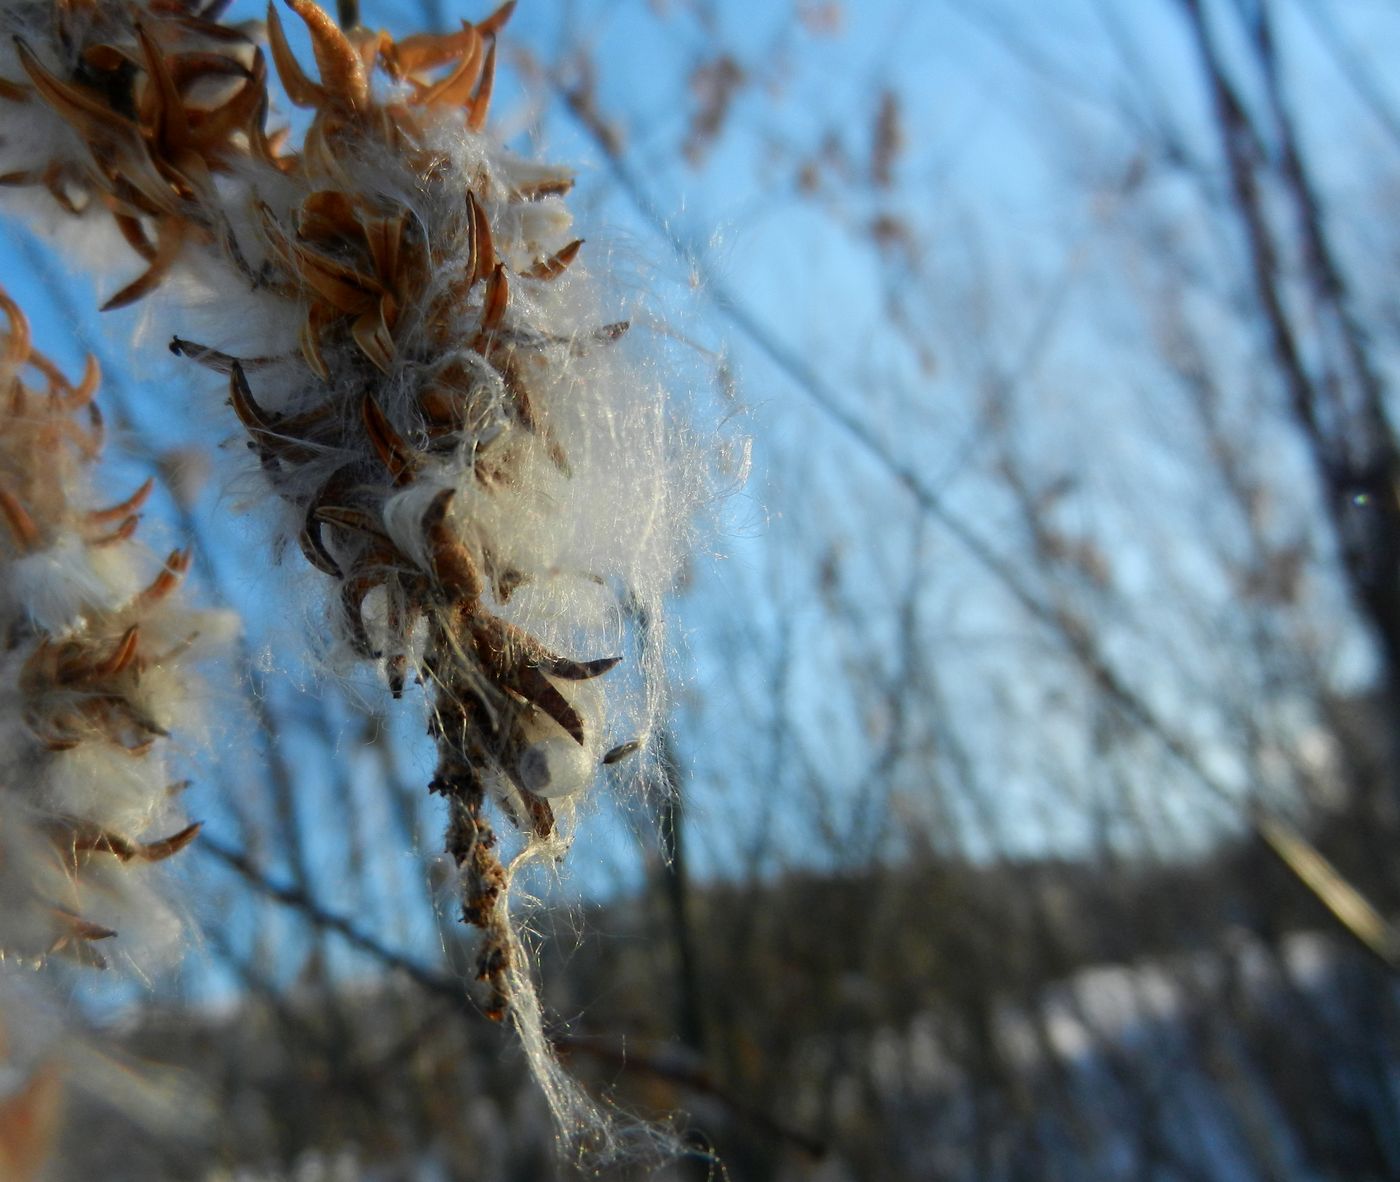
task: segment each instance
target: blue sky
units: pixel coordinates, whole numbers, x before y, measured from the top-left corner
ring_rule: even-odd
[[[1038,470],[1073,469],[1083,491],[1065,512],[1110,547],[1132,618],[1114,619],[1117,650],[1167,712],[1194,726],[1193,695],[1222,670],[1163,650],[1194,612],[1209,616],[1228,596],[1192,526],[1214,503],[1182,456],[1193,431],[1168,400],[1138,387],[1143,324],[1136,307],[1115,298],[1124,265],[1111,186],[1127,172],[1159,102],[1171,107],[1174,135],[1209,158],[1193,64],[1165,3],[876,2],[845,5],[838,32],[814,32],[793,16],[802,4],[523,1],[508,30],[508,44],[553,63],[585,50],[596,67],[599,106],[625,130],[627,171],[689,259],[618,189],[606,158],[555,101],[506,78],[497,115],[551,157],[581,164],[575,207],[591,244],[627,266],[631,288],[693,345],[683,378],[710,404],[721,356],[737,376],[738,430],[753,436],[754,471],[748,488],[715,510],[678,615],[678,720],[701,872],[733,872],[760,846],[769,869],[832,857],[832,834],[875,830],[946,826],[935,838],[977,849],[1078,849],[1093,838],[1096,769],[1083,767],[1083,700],[1006,595],[945,531],[929,526],[879,463],[712,305],[716,291],[729,292],[819,378],[837,410],[863,426],[895,462],[919,474],[997,551],[1017,555],[1015,514],[985,476],[977,406],[987,380],[1030,360],[1029,395],[1010,400]],[[1370,107],[1370,87],[1395,104],[1400,18],[1388,3],[1290,0],[1277,6],[1304,129],[1356,255],[1393,248],[1395,239],[1363,214],[1396,178],[1393,139]],[[247,566],[257,520],[232,520],[233,498],[214,479],[194,506],[223,595],[244,606],[275,709],[293,719],[307,828],[348,790],[375,829],[386,825],[373,798],[381,768],[356,753],[354,733],[327,749],[317,735],[351,714],[297,653],[297,629],[317,611],[291,571]],[[44,289],[62,263],[39,275],[13,237],[3,240],[5,284],[31,309],[41,345],[74,366],[83,348],[98,348],[127,379],[106,396],[124,398],[141,445],[111,461],[124,481],[155,453],[227,437],[221,407],[191,406],[162,350],[163,325],[127,360],[125,339],[138,316],[97,318],[91,286],[78,279],[55,301]],[[920,794],[919,759],[946,760],[949,737],[914,726],[899,783],[876,792],[895,681],[934,677],[969,750],[983,763],[991,800],[947,802]],[[690,73],[725,50],[751,81],[737,95],[726,129],[697,168],[679,155],[693,107]],[[640,881],[632,832],[605,807],[573,853],[575,889],[605,891]],[[906,143],[892,192],[874,194],[859,180],[880,95],[898,93]],[[905,219],[920,263],[907,277],[872,249],[866,230],[877,213]],[[249,755],[199,789],[198,810],[228,826],[220,794],[257,778],[259,760]],[[309,851],[331,895],[365,905],[338,841]],[[797,173],[835,135],[855,179],[831,175],[814,196],[798,190]],[[1327,643],[1337,680],[1365,680],[1355,638],[1342,623]],[[403,780],[426,779],[415,711],[396,724]],[[1157,208],[1193,216],[1189,189],[1165,167],[1151,174]],[[418,8],[362,0],[365,22],[407,30]],[[927,358],[889,324],[896,303],[916,317]],[[1202,823],[1199,800],[1161,805],[1184,834]],[[1168,553],[1182,617],[1156,615]],[[1224,739],[1203,719],[1202,742],[1232,777]],[[1362,271],[1381,300],[1393,266]],[[1338,72],[1352,54],[1367,71],[1359,88]],[[230,693],[231,745],[250,741]],[[412,855],[403,854],[401,891],[414,893]],[[1115,29],[1137,47],[1134,60],[1114,48]],[[1279,438],[1280,472],[1299,465]],[[826,556],[839,574],[831,587],[820,578]],[[165,501],[166,530],[184,529]],[[1222,357],[1243,346],[1221,336]]]

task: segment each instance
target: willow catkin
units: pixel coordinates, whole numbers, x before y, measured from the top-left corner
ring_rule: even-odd
[[[31,345],[29,325],[19,308],[0,291],[0,538],[0,945],[5,958],[33,961],[59,952],[99,967],[107,962],[101,949],[121,932],[124,952],[148,967],[151,957],[178,947],[178,910],[146,868],[188,846],[200,828],[182,818],[177,781],[166,756],[171,734],[193,729],[190,664],[198,647],[227,634],[227,619],[185,607],[178,587],[189,557],[181,550],[156,563],[135,536],[151,481],[113,504],[94,504],[89,473],[102,445],[102,421],[94,402],[99,376],[91,361],[81,381],[73,383]]]
[[[381,32],[342,29],[310,0],[287,0],[314,49],[314,72],[297,60],[276,7],[267,10],[267,51],[188,0],[143,4],[10,4],[15,57],[0,98],[61,129],[0,149],[12,182],[125,246],[137,266],[107,303],[120,306],[161,290],[176,328],[171,350],[219,374],[267,490],[284,506],[285,537],[322,580],[342,645],[379,666],[394,697],[421,683],[438,758],[430,788],[448,803],[447,848],[459,872],[462,918],[480,930],[478,969],[486,1012],[512,1018],[560,1116],[582,1104],[550,1056],[508,899],[516,868],[533,858],[563,854],[573,805],[603,765],[641,747],[660,707],[655,670],[622,669],[629,620],[648,620],[647,660],[656,660],[661,598],[674,573],[691,509],[705,495],[658,376],[629,344],[570,220],[570,171],[512,155],[486,129],[501,30],[514,4],[447,34],[394,39]],[[311,119],[298,146],[268,126],[268,74]],[[503,857],[496,816],[519,834],[515,858]]]

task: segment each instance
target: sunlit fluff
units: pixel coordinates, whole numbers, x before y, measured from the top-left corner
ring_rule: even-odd
[[[275,7],[266,16],[271,71],[246,31],[214,26],[198,5],[107,6],[68,0],[20,36],[15,74],[0,97],[63,122],[62,150],[51,162],[27,161],[19,181],[87,222],[109,223],[141,263],[107,305],[130,303],[160,288],[174,305],[174,351],[219,374],[263,479],[285,508],[286,537],[325,580],[343,646],[379,666],[395,697],[422,683],[439,760],[430,788],[449,804],[447,848],[459,871],[462,917],[481,931],[478,968],[487,1013],[512,1017],[558,1112],[578,1103],[554,1067],[507,904],[513,876],[528,859],[563,854],[574,801],[604,766],[642,749],[659,707],[655,669],[614,669],[632,647],[658,660],[660,607],[699,490],[685,484],[662,390],[622,339],[629,325],[608,313],[563,199],[573,184],[568,170],[512,157],[486,131],[499,35],[513,4],[449,34],[394,40],[382,32],[343,31],[311,0],[287,0],[312,40],[315,74],[297,62]],[[297,148],[266,125],[270,71],[312,122]],[[493,801],[520,834],[520,853],[503,859],[488,807]],[[635,620],[649,622],[645,647],[628,641]]]
[[[93,401],[99,377],[91,362],[80,383],[72,383],[30,345],[29,325],[12,300],[0,293],[5,325],[0,340],[0,637],[0,950],[6,957],[37,961],[58,952],[92,965],[106,965],[102,948],[120,932],[123,955],[146,962],[172,946],[180,928],[159,880],[145,870],[186,847],[199,830],[180,816],[176,782],[165,757],[166,739],[188,719],[189,688],[184,670],[195,642],[227,627],[221,618],[182,607],[178,588],[188,555],[176,551],[159,564],[134,540],[150,481],[115,504],[93,505],[87,475],[102,445],[102,421]]]

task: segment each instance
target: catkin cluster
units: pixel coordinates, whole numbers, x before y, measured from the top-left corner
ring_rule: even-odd
[[[0,526],[0,947],[5,957],[34,960],[57,952],[103,967],[105,942],[123,931],[128,952],[138,948],[146,957],[179,934],[174,913],[143,867],[177,853],[195,837],[200,825],[184,823],[166,751],[170,734],[186,726],[191,695],[186,672],[192,647],[228,630],[224,619],[184,608],[177,590],[189,556],[178,550],[156,565],[134,537],[150,481],[116,504],[94,505],[88,475],[102,445],[102,419],[94,402],[99,372],[91,361],[80,382],[72,383],[31,343],[29,325],[18,307],[0,291]]]
[[[487,131],[500,32],[514,4],[447,34],[404,37],[340,27],[310,0],[285,0],[310,37],[315,70],[297,60],[275,6],[262,29],[219,23],[219,6],[187,0],[13,0],[2,10],[14,50],[0,62],[0,100],[24,118],[25,130],[0,142],[0,180],[29,202],[60,210],[112,245],[125,274],[107,308],[156,294],[174,353],[191,360],[191,386],[213,370],[241,428],[264,489],[281,505],[286,549],[299,549],[331,604],[335,631],[349,652],[378,664],[395,697],[421,684],[439,760],[430,786],[449,806],[446,846],[460,873],[462,918],[481,930],[478,973],[489,1014],[511,1013],[530,1043],[544,1044],[506,905],[514,866],[533,856],[562,853],[571,805],[599,769],[642,747],[657,706],[645,672],[614,668],[626,653],[629,620],[648,619],[653,654],[660,597],[671,579],[695,489],[685,490],[663,393],[634,354],[570,223],[568,170],[512,156]],[[274,75],[306,126],[297,143],[277,121],[268,85]],[[519,834],[517,860],[502,857],[493,811]]]

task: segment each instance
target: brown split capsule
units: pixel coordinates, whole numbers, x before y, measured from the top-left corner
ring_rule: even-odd
[[[481,332],[489,334],[500,326],[505,314],[509,300],[509,286],[504,265],[497,264],[486,283],[481,322]]]
[[[575,259],[584,243],[584,239],[576,239],[552,255],[539,261],[522,273],[527,278],[546,281],[556,278],[564,272]]]
[[[116,644],[110,655],[94,668],[94,675],[99,678],[113,677],[131,666],[137,659],[140,634],[140,625],[133,624],[129,627]]]
[[[147,268],[143,273],[112,296],[101,306],[101,311],[110,311],[125,307],[140,300],[157,288],[177,261],[185,242],[185,228],[182,223],[167,219],[160,223],[156,250]]]
[[[39,528],[26,508],[14,495],[4,488],[0,488],[0,514],[9,528],[12,538],[22,551],[27,552],[37,549],[41,542],[42,538]]]
[[[423,88],[417,96],[418,102],[426,105],[439,104],[450,106],[464,106],[470,101],[472,92],[479,82],[482,57],[482,40],[475,30],[468,28],[465,32],[466,49],[458,63],[450,72],[437,82]]]
[[[469,189],[467,193],[472,249],[472,265],[469,277],[469,283],[474,285],[478,280],[485,278],[495,270],[497,260],[488,218],[475,193]]]
[[[104,509],[92,510],[85,514],[85,522],[90,525],[106,525],[129,517],[137,512],[144,504],[154,487],[154,477],[148,477],[130,497]]]
[[[483,592],[484,584],[476,563],[464,544],[453,532],[447,522],[447,515],[455,494],[453,489],[445,489],[436,496],[424,513],[421,524],[431,557],[432,571],[443,594],[452,602],[468,605],[473,611]]]
[[[467,114],[468,127],[474,132],[480,132],[484,127],[488,116],[491,99],[493,94],[497,52],[494,36],[487,50],[478,86],[468,105]]]
[[[191,551],[177,549],[169,554],[163,568],[148,587],[138,594],[137,601],[144,607],[148,607],[169,596],[181,582],[190,565],[192,556]]]
[[[88,537],[86,541],[90,547],[99,548],[115,545],[128,540],[133,536],[140,523],[140,515],[132,515],[119,524],[116,528],[106,533]]]
[[[166,838],[147,843],[138,842],[94,827],[81,824],[69,832],[66,843],[74,853],[108,853],[124,863],[135,860],[150,863],[159,862],[174,856],[193,842],[202,828],[202,822],[195,822]]]
[[[301,18],[308,31],[321,80],[320,92],[350,110],[362,110],[369,102],[369,83],[361,56],[331,16],[310,0],[286,0],[287,5]],[[275,15],[270,4],[268,13]]]
[[[420,459],[397,432],[377,403],[372,393],[366,392],[362,401],[362,419],[368,440],[397,487],[410,481],[420,466]]]

